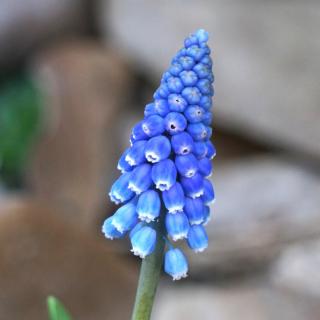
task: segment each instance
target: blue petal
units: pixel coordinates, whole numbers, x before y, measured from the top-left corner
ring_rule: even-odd
[[[201,196],[204,192],[204,186],[203,177],[198,173],[196,173],[193,177],[189,178],[183,177],[181,177],[181,183],[184,191],[186,195],[192,198],[196,198]]]
[[[185,203],[185,199],[183,190],[180,184],[180,183],[177,182],[168,190],[163,191],[162,196],[164,204],[168,211],[171,213],[182,211]]]
[[[117,169],[121,171],[122,173],[129,172],[133,170],[133,166],[130,165],[125,159],[130,149],[131,148],[129,148],[125,150],[125,151],[121,156],[119,160],[117,165]]]
[[[205,250],[208,246],[208,237],[205,230],[203,226],[199,225],[194,225],[189,228],[188,236],[187,238],[187,242],[189,247],[196,252],[201,252]]]
[[[127,203],[118,209],[113,216],[113,218],[111,224],[121,233],[131,230],[137,223],[138,222],[138,218],[136,212],[136,206],[132,203]]]
[[[211,160],[210,160],[207,158],[203,158],[198,161],[199,172],[205,177],[209,177],[211,175],[212,171],[212,165]]]
[[[167,85],[170,91],[170,92],[175,93],[180,93],[184,87],[183,83],[181,82],[180,78],[176,77],[169,77],[167,81]]]
[[[200,43],[203,42],[207,42],[209,38],[209,36],[208,32],[203,29],[198,29],[200,30],[197,30],[196,34],[195,34],[198,39],[198,40]]]
[[[156,91],[153,96],[155,100],[156,99],[163,99],[167,98],[170,93],[170,92],[166,84],[164,83],[165,84],[161,84],[159,88]]]
[[[186,38],[184,42],[184,45],[187,49],[190,45],[191,46],[195,44],[198,44],[198,39],[196,35],[192,34]]]
[[[188,103],[194,105],[192,104],[197,104],[199,103],[201,98],[201,94],[200,90],[196,87],[186,87],[182,92],[182,96]]]
[[[145,150],[145,157],[149,162],[154,163],[158,162],[169,157],[171,150],[171,145],[169,139],[164,136],[157,136],[152,138],[146,143]]]
[[[181,56],[178,60],[179,64],[180,63],[184,70],[191,70],[195,64],[195,62],[193,58],[189,56]]]
[[[192,105],[185,110],[185,116],[190,123],[195,123],[199,122],[203,120],[205,114],[205,110],[201,107],[196,105]]]
[[[196,74],[200,79],[204,78],[208,78],[209,77],[211,73],[210,68],[206,65],[201,63],[197,63],[199,64],[195,65],[193,69]]]
[[[207,96],[203,95],[200,100],[199,105],[200,106],[204,108],[205,110],[209,110],[211,108],[212,104],[212,98],[209,96]]]
[[[211,68],[212,66],[212,60],[207,54],[205,57],[201,59],[201,63],[205,64]]]
[[[213,93],[213,88],[211,82],[207,79],[202,79],[197,82],[197,87],[203,95],[212,95]]]
[[[150,227],[146,226],[144,226],[139,230],[135,232],[131,238],[132,249],[131,251],[136,255],[142,258],[146,258],[145,257],[153,252],[155,247],[156,241],[156,231]]]
[[[152,183],[151,174],[151,165],[149,164],[144,164],[137,166],[132,172],[129,181],[128,188],[137,194],[139,194],[147,190],[148,190]]]
[[[164,124],[164,120],[161,116],[157,115],[152,115],[148,117],[143,121],[142,128],[145,134],[149,137],[151,137],[159,135],[163,133],[165,129]]]
[[[216,150],[214,146],[211,142],[212,141],[208,141],[206,142],[207,148],[207,153],[206,157],[210,159],[210,160],[214,158],[216,154]]]
[[[177,62],[173,62],[170,67],[169,70],[170,73],[174,76],[178,76],[183,70],[183,68],[181,64]]]
[[[204,188],[204,192],[201,198],[202,198],[203,202],[207,205],[214,202],[215,200],[215,195],[212,183],[208,180],[206,179],[205,178],[203,182]]]
[[[170,112],[165,118],[165,127],[166,129],[171,135],[176,134],[183,131],[186,127],[187,125],[187,121],[185,117],[180,113],[176,112]]]
[[[108,217],[104,222],[102,227],[102,231],[104,234],[106,238],[111,239],[111,240],[115,238],[119,238],[125,235],[124,234],[124,233],[119,232],[114,226],[113,224],[112,226],[113,217]]]
[[[169,107],[166,99],[158,99],[153,102],[155,103],[150,103],[146,105],[145,109],[144,114],[146,117],[157,114],[163,117],[164,116],[169,112]]]
[[[156,188],[162,191],[170,189],[176,181],[177,173],[176,168],[172,160],[168,159],[159,162],[153,165],[151,174],[153,182],[155,183]]]
[[[146,143],[145,139],[140,141],[137,141],[133,143],[133,144],[130,148],[125,158],[129,165],[134,166],[141,164],[146,161],[144,154]]]
[[[169,109],[172,111],[179,112],[183,112],[185,109],[187,105],[187,101],[179,94],[170,94],[168,98]]]
[[[123,173],[113,184],[111,188],[111,190],[109,194],[111,201],[112,201],[117,204],[130,200],[134,195],[134,194],[128,187],[131,175],[131,171],[127,173]]]
[[[185,177],[191,177],[195,175],[195,174],[198,170],[198,162],[194,155],[190,153],[191,154],[180,156],[176,156],[175,160],[175,164],[179,174]]]
[[[194,142],[191,136],[186,132],[182,132],[173,136],[172,135],[171,141],[172,147],[175,153],[179,155],[184,155],[188,154],[193,151],[194,146]]]
[[[203,202],[200,198],[193,199],[188,197],[186,197],[184,210],[188,218],[191,225],[195,225],[202,224],[205,220],[205,210]]]
[[[187,236],[189,228],[189,222],[187,216],[182,212],[178,212],[176,213],[168,213],[166,214],[165,223],[167,232],[171,238],[175,241],[188,237]]]
[[[191,57],[196,61],[200,61],[204,56],[206,54],[206,50],[203,48],[201,48],[197,45],[193,45],[186,49],[186,55],[190,56]]]
[[[138,214],[139,219],[148,222],[155,220],[159,215],[160,213],[160,208],[161,204],[160,202],[160,198],[157,192],[153,190],[148,190],[144,192],[139,196],[139,197],[136,210]]]
[[[206,142],[200,141],[194,143],[194,153],[198,159],[200,159],[206,156],[208,148]]]
[[[144,131],[142,127],[143,121],[141,121],[135,125],[132,130],[132,138],[135,140],[133,141],[144,140],[148,138],[148,136]]]
[[[186,258],[181,250],[177,248],[173,249],[169,249],[165,254],[164,263],[164,269],[166,273],[172,276],[173,280],[179,280],[183,278],[187,277],[188,267],[188,263]]]
[[[207,135],[208,133],[205,125],[200,122],[198,123],[192,123],[188,125],[187,130],[188,132],[192,137],[195,141],[201,141],[207,138]]]
[[[186,71],[181,72],[179,76],[180,76],[182,83],[186,86],[193,86],[197,83],[198,79],[198,78],[197,74],[193,71],[188,71],[184,70]]]
[[[129,234],[129,238],[131,239],[135,233],[143,227],[145,226],[145,222],[138,222],[131,230]]]

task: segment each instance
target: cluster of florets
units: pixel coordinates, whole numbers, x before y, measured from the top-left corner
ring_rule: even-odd
[[[129,233],[133,253],[143,258],[152,253],[156,245],[157,237],[165,237],[167,242],[164,265],[164,270],[176,280],[187,276],[188,264],[182,250],[174,248],[170,240],[175,241],[186,239],[188,246],[197,253],[206,249],[208,245],[208,238],[204,227],[210,218],[209,204],[214,201],[214,191],[211,183],[208,179],[212,172],[211,160],[215,155],[215,149],[210,140],[212,133],[211,127],[213,86],[212,61],[210,57],[210,50],[207,45],[208,33],[202,29],[186,38],[183,47],[173,59],[170,67],[163,75],[160,86],[154,94],[154,101],[145,107],[144,119],[133,127],[130,140],[131,146],[123,154],[118,163],[118,169],[123,173],[114,183],[109,194],[112,201],[118,204],[123,204],[112,216],[105,220],[102,230],[107,238],[119,238]],[[165,234],[157,234],[154,228],[155,223],[163,223],[165,227]]]

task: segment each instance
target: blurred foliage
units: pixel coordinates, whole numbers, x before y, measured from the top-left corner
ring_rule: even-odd
[[[49,317],[50,320],[70,320],[72,319],[69,313],[58,299],[53,296],[49,296],[47,299],[47,302]]]
[[[19,75],[11,79],[0,82],[0,178],[8,187],[15,187],[20,184],[23,171],[32,143],[39,128],[40,116],[40,98],[38,92],[33,83],[26,75]]]

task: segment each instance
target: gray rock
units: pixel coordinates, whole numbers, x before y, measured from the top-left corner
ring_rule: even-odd
[[[292,243],[320,235],[320,177],[313,172],[293,163],[274,157],[264,156],[247,158],[221,166],[213,175],[212,179],[215,186],[217,201],[212,205],[213,217],[207,227],[210,240],[209,248],[203,254],[191,255],[191,271],[198,275],[202,268],[208,271],[216,268],[223,272],[237,272],[263,265],[275,257]]]
[[[316,119],[320,117],[318,105],[320,94],[318,86],[320,79],[320,43],[317,39],[320,26],[320,4],[316,2],[300,3],[274,2],[216,1],[188,1],[183,3],[176,1],[162,3],[143,0],[135,1],[101,1],[101,26],[109,40],[142,71],[151,73],[159,81],[160,77],[176,50],[181,47],[182,41],[187,34],[200,27],[206,28],[210,33],[215,63],[216,87],[216,124],[270,145],[282,146],[320,156],[320,127]]]
[[[43,125],[45,129],[34,149],[30,163],[30,167],[27,171],[29,185],[37,196],[48,201],[50,205],[60,207],[69,212],[72,220],[81,223],[95,226],[106,206],[111,205],[106,196],[112,182],[119,173],[116,168],[117,160],[121,152],[118,120],[122,108],[127,104],[125,93],[130,81],[130,76],[123,62],[113,53],[101,47],[96,43],[84,42],[71,43],[50,49],[35,59],[32,70],[44,98]]]

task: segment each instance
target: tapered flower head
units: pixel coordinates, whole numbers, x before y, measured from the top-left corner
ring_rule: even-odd
[[[159,87],[155,91],[152,101],[145,106],[144,117],[132,128],[129,146],[119,159],[117,167],[121,171],[121,175],[114,183],[109,194],[111,200],[117,204],[123,204],[114,214],[105,220],[102,229],[105,236],[110,239],[124,237],[128,232],[134,254],[144,258],[153,252],[159,239],[165,238],[168,247],[164,257],[164,269],[175,281],[187,276],[188,268],[187,259],[181,250],[173,246],[170,241],[185,241],[194,252],[201,252],[208,247],[208,237],[204,227],[211,218],[209,204],[215,200],[214,188],[208,178],[213,170],[211,161],[217,152],[211,141],[212,131],[211,125],[212,111],[213,81],[211,51],[207,45],[208,34],[205,30],[200,29],[185,39],[184,46],[173,58],[169,67],[162,76]],[[156,228],[158,224],[162,224],[163,228]],[[160,233],[160,229],[166,230]]]

